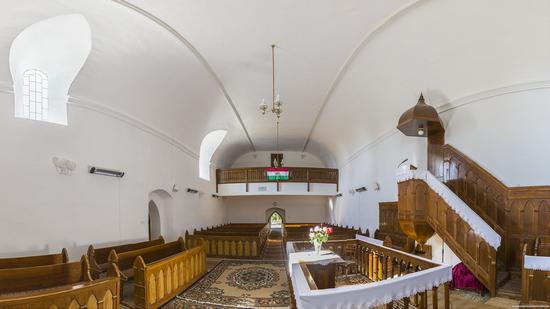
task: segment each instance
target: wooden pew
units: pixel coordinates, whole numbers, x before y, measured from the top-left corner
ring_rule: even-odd
[[[95,248],[91,244],[88,249],[87,254],[91,267],[91,273],[94,278],[99,278],[100,274],[105,273],[105,272],[109,266],[108,258],[111,251],[114,250],[119,253],[136,250],[157,245],[164,244],[164,239],[161,235],[158,239],[154,240],[147,241],[113,246],[100,248]]]
[[[68,262],[68,256],[66,248],[63,248],[61,253],[55,254],[51,254],[35,256],[18,257],[8,258],[0,258],[0,269],[29,267],[49,265],[55,264],[66,263]]]
[[[185,247],[184,241],[182,237],[175,241],[168,243],[125,252],[119,253],[115,250],[111,250],[108,259],[109,263],[115,264],[121,273],[121,280],[126,281],[134,276],[133,269],[134,262],[137,257],[142,256],[148,261],[152,261],[159,260],[164,258],[184,251]]]
[[[119,275],[114,266],[108,271],[106,278],[96,280],[92,280],[89,270],[89,263],[86,256],[83,256],[80,262],[66,263],[20,268],[0,269],[0,309],[31,308],[67,308],[71,309],[86,308],[112,308],[117,309],[119,305],[119,298],[120,282]]]
[[[185,237],[187,247],[193,247],[200,241],[204,241],[207,256],[211,257],[234,258],[242,257],[249,258],[259,258],[270,231],[269,225],[264,223],[252,224],[246,224],[230,224],[206,230],[196,231],[191,236],[186,230]]]
[[[153,309],[158,308],[193,284],[206,273],[206,253],[203,243],[198,246],[190,249],[164,258],[159,260],[153,260],[152,256],[139,256],[135,261],[133,267],[134,271],[134,298],[135,308],[144,309]]]

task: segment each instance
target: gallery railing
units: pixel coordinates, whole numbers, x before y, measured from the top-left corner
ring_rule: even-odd
[[[338,169],[324,168],[291,167],[290,167],[289,168],[289,180],[279,180],[278,183],[291,182],[308,183],[308,192],[310,183],[321,183],[336,184],[338,192],[338,180],[339,178]],[[217,190],[219,184],[226,184],[243,183],[247,184],[247,192],[249,183],[254,183],[269,182],[266,172],[267,167],[253,167],[249,168],[242,168],[220,169],[216,171]]]

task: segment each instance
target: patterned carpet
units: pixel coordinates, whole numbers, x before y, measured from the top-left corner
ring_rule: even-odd
[[[285,266],[284,262],[274,261],[260,261],[224,260],[216,266],[204,277],[194,285],[162,308],[169,309],[184,309],[237,308],[290,308],[290,295]]]

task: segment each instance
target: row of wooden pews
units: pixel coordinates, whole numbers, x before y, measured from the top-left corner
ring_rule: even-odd
[[[221,258],[259,258],[267,240],[270,231],[269,224],[262,223],[260,224],[246,224],[228,223],[230,224],[219,225],[199,230],[194,230],[192,236],[186,231],[185,236],[186,246],[194,246],[198,240],[204,240],[206,251],[207,256]]]
[[[87,254],[78,262],[69,263],[66,249],[59,254],[54,254],[30,257],[0,258],[0,309],[31,308],[42,308],[55,309],[68,308],[72,309],[85,308],[91,309],[102,308],[107,309],[118,308],[122,299],[123,285],[133,284],[134,292],[130,298],[134,308],[158,308],[195,282],[206,273],[206,254],[203,240],[197,239],[192,246],[186,246],[183,238],[167,243],[161,237],[156,240],[99,248],[90,245]]]
[[[333,228],[333,232],[330,237],[331,240],[336,240],[355,239],[357,234],[364,235],[360,229],[356,229],[352,227],[337,225],[333,225],[325,223],[320,224],[314,223],[284,223],[284,241],[303,241],[309,239],[309,234],[310,228],[320,225]]]
[[[45,255],[29,257],[5,258],[0,258],[0,308],[4,309],[27,308],[41,308],[58,309],[63,308],[76,309],[85,307],[90,309],[99,308],[119,308],[120,275],[115,267],[111,267],[102,279],[93,279],[90,273],[90,265],[87,257],[83,256],[79,262],[68,263],[67,253],[64,248],[61,254]]]

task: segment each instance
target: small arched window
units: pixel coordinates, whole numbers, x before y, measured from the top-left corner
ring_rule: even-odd
[[[67,104],[71,85],[84,64],[91,50],[91,30],[87,20],[80,14],[70,14],[52,17],[35,23],[22,30],[13,41],[10,48],[9,62],[14,86],[14,111],[15,117],[44,121],[60,124],[67,125]]]
[[[205,180],[210,181],[210,171],[211,159],[217,149],[227,134],[227,130],[217,130],[211,132],[205,136],[201,144],[200,150],[199,165],[199,177]]]
[[[32,69],[24,72],[23,77],[23,118],[38,120],[47,121],[48,117],[48,78],[43,72]]]

